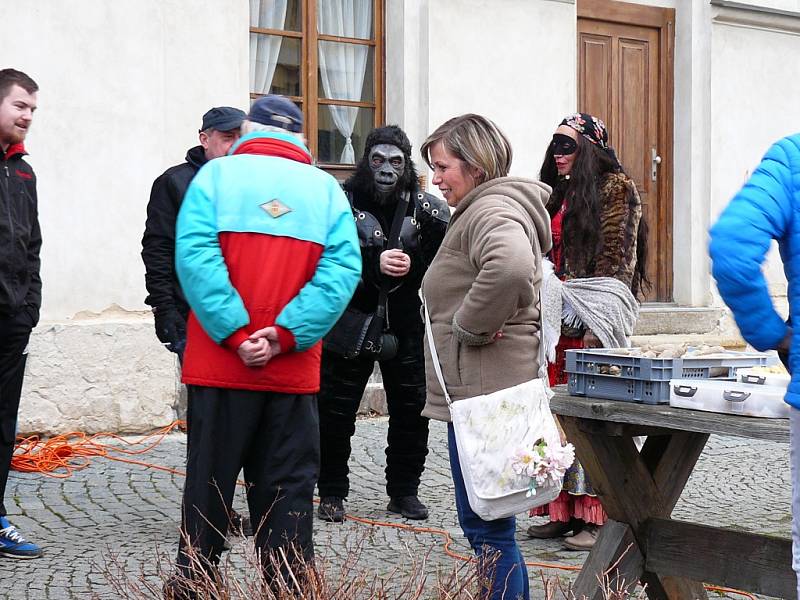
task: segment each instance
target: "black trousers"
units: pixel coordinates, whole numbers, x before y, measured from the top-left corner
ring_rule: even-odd
[[[237,478],[242,468],[247,486],[247,502],[266,576],[271,578],[270,559],[275,549],[284,548],[290,560],[301,557],[306,561],[313,560],[312,524],[314,487],[319,471],[319,425],[316,396],[190,386],[188,410],[188,437],[187,472],[182,505],[182,531],[177,561],[185,576],[191,577],[190,562],[185,553],[187,539],[208,569],[217,564],[224,545]]]
[[[17,418],[27,354],[26,350],[34,321],[25,309],[13,316],[0,316],[0,516],[6,516],[7,512],[3,502],[15,443]]]
[[[379,362],[386,394],[389,416],[386,455],[386,491],[390,497],[416,495],[428,450],[428,419],[420,415],[425,405],[426,389],[422,332],[398,337],[399,347],[396,358]],[[321,462],[318,486],[320,497],[333,496],[347,497],[349,492],[348,463],[351,452],[351,438],[355,431],[356,414],[368,380],[374,368],[374,360],[346,359],[339,355],[323,350],[322,359],[321,386],[319,397]]]

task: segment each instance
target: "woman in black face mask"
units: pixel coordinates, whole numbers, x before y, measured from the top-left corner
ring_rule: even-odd
[[[644,285],[649,285],[645,272],[647,227],[642,217],[642,205],[634,182],[626,174],[609,145],[606,127],[600,119],[584,112],[566,117],[556,130],[546,152],[539,178],[554,189],[547,206],[551,219],[553,246],[549,256],[557,275],[561,280],[594,277],[613,277],[628,285],[636,296]],[[528,528],[528,535],[537,538],[553,538],[572,532],[564,543],[570,549],[587,550],[594,545],[599,528],[608,518],[577,460],[565,477],[562,494],[552,503],[532,511],[532,515],[549,515],[550,523]],[[565,349],[601,347],[601,343],[590,329],[562,324],[562,331],[556,350],[555,362],[549,364],[550,385],[566,384]]]

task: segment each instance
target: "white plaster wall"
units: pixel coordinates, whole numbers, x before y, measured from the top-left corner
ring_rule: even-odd
[[[157,344],[146,305],[142,263],[139,254],[151,181],[167,167],[182,161],[187,148],[196,144],[201,115],[211,106],[226,104],[246,107],[248,100],[248,3],[244,0],[72,0],[39,0],[25,5],[25,10],[3,10],[3,64],[28,72],[40,86],[38,110],[26,144],[38,178],[39,206],[42,234],[43,322],[33,334],[20,418],[20,430],[49,432],[77,428],[87,430],[145,430],[171,421],[176,386],[174,358]]]
[[[711,129],[711,171],[712,177],[710,210],[712,223],[749,176],[771,144],[789,134],[800,132],[800,117],[797,112],[797,100],[800,96],[800,83],[797,64],[793,57],[800,56],[800,31],[774,31],[755,27],[716,23],[712,30],[713,67],[711,84],[713,105],[716,109]],[[774,245],[764,268],[771,291],[777,304],[785,311],[786,284],[781,262]],[[800,19],[795,19],[798,30],[800,30]]]
[[[756,7],[779,10],[790,11],[800,11],[800,0],[738,0],[742,4]]]
[[[549,0],[437,0],[427,3],[428,54],[421,53],[424,63],[419,71],[427,74],[428,133],[449,118],[467,112],[479,113],[493,119],[509,136],[514,150],[513,174],[536,178],[548,141],[561,119],[576,108],[576,11],[574,3]]]
[[[673,254],[674,299],[677,304],[688,306],[707,306],[712,302],[709,263],[706,249],[709,220],[708,200],[710,193],[710,124],[712,116],[710,87],[711,71],[711,20],[709,3],[692,0],[676,0],[674,97]]]
[[[48,322],[38,327],[31,342],[19,426],[20,432],[44,432],[83,431],[140,432],[168,424],[175,419],[179,392],[177,360],[157,344],[151,322],[115,309],[93,319],[83,319],[78,322]]]
[[[400,125],[408,135],[414,150],[414,159],[420,173],[424,170],[418,148],[429,132],[428,123],[428,79],[427,75],[428,31],[428,0],[387,0],[386,9],[386,123]]]
[[[153,179],[167,166],[182,161],[187,148],[196,143],[201,116],[210,106],[224,104],[247,106],[248,4],[242,0],[115,0],[39,0],[22,10],[3,11],[3,64],[26,71],[40,84],[39,107],[27,145],[39,179],[40,217],[43,234],[42,271],[44,286],[43,317],[48,320],[66,319],[83,310],[100,311],[114,304],[133,310],[143,309],[143,268],[139,255],[145,208]]]

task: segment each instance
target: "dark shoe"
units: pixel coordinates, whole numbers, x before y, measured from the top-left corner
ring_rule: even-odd
[[[405,518],[416,520],[423,520],[428,518],[429,512],[427,507],[420,501],[416,495],[411,496],[392,497],[387,506],[388,511],[401,514]]]
[[[318,517],[322,520],[330,522],[343,522],[345,519],[344,499],[342,497],[334,496],[326,496],[321,499],[318,509]]]
[[[32,559],[41,557],[43,553],[39,546],[26,540],[14,526],[10,524],[6,517],[0,515],[0,556],[18,559]]]
[[[576,519],[572,519],[566,522],[558,521],[554,521],[541,525],[532,525],[527,530],[527,535],[532,538],[539,539],[551,539],[560,537],[570,532],[578,533],[582,521]]]
[[[236,535],[241,535],[251,537],[254,535],[252,525],[249,517],[243,515],[235,511],[232,511],[230,519],[231,523],[229,529],[229,533]]]
[[[594,546],[598,536],[599,526],[592,524],[587,524],[579,533],[573,536],[564,538],[563,542],[565,547],[572,550],[583,551],[588,551]]]

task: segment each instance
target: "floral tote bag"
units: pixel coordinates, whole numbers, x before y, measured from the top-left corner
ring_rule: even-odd
[[[546,382],[546,361],[540,351],[540,377],[493,393],[452,402],[444,381],[432,334],[429,315],[425,306],[426,334],[435,371],[450,411],[464,481],[470,506],[477,515],[487,521],[511,516],[554,501],[561,491],[564,474],[574,460],[574,448],[570,443],[562,446],[555,419],[550,411],[549,398],[552,394]]]

